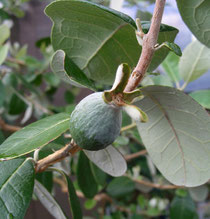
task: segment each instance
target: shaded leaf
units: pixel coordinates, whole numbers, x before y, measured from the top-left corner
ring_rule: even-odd
[[[84,151],[84,152],[91,161],[97,166],[105,172],[110,175],[115,177],[123,175],[126,172],[127,168],[127,164],[123,156],[117,149],[110,145],[106,148],[101,150],[95,151],[82,150]]]
[[[97,194],[98,190],[98,186],[96,181],[92,173],[90,165],[90,162],[82,150],[80,153],[78,162],[77,167],[77,174],[78,184],[83,193],[86,197],[91,199],[92,198]]]
[[[26,107],[27,107],[26,103],[15,94],[13,94],[10,101],[9,106],[9,111],[8,113],[12,115],[18,115],[25,111]]]
[[[63,175],[66,181],[68,188],[68,196],[71,209],[71,210],[73,217],[73,218],[77,219],[81,219],[83,218],[82,214],[82,210],[80,206],[80,202],[75,190],[74,186],[71,180],[70,181],[70,177],[63,171],[59,169],[53,168],[51,168],[51,169],[56,171]]]
[[[200,43],[200,42],[196,40],[192,42],[184,49],[183,54],[180,60],[179,65],[179,71],[180,75],[184,80],[187,84],[188,83],[192,81],[195,80],[208,71],[209,68],[210,70],[210,48],[208,48]]]
[[[41,147],[47,144],[48,142],[53,140],[59,136],[67,130],[69,126],[69,115],[64,113],[60,113],[52,116],[49,116],[33,123],[16,132],[6,139],[0,146],[0,158],[12,158],[20,156],[28,153],[33,151],[37,148]]]
[[[195,205],[192,200],[189,196],[183,198],[179,197],[175,197],[172,202],[171,204],[170,211],[170,218],[173,219],[198,219],[198,214],[197,216]]]
[[[82,71],[92,80],[105,84],[112,84],[114,79],[117,67],[122,63],[126,63],[133,68],[137,63],[141,49],[137,42],[135,34],[136,26],[134,21],[128,16],[124,14],[108,8],[92,3],[85,1],[57,1],[50,4],[46,9],[46,14],[53,20],[54,24],[52,31],[52,44],[55,50],[64,50],[70,61]],[[161,25],[158,43],[160,43],[167,41],[172,42],[179,30],[165,25]],[[154,58],[150,66],[150,71],[156,68],[164,59],[168,53],[168,49],[163,48],[155,53]],[[142,24],[143,30],[148,31],[150,23],[146,23]],[[69,64],[69,69],[71,69],[71,64]]]
[[[63,211],[59,205],[54,198],[41,183],[36,180],[35,183],[34,191],[37,197],[42,204],[48,211],[53,217],[61,219],[67,219]]]
[[[208,109],[210,109],[210,90],[198,90],[200,91],[196,91],[189,94],[193,99],[194,99],[205,108]]]
[[[177,0],[177,2],[178,8],[183,20],[188,27],[198,40],[207,46],[210,47],[210,30],[209,32],[210,26],[210,12],[209,14],[210,6],[210,1],[206,0],[195,0],[189,1]]]
[[[94,177],[96,181],[99,185],[104,186],[108,183],[107,182],[108,175],[104,172],[98,167],[94,164],[95,163],[90,162],[91,170]]]
[[[182,92],[174,88],[159,86],[148,86],[141,89],[145,97],[144,99],[136,103],[136,105],[141,107],[143,111],[147,113],[149,119],[147,123],[138,123],[137,125],[139,133],[145,146],[148,151],[151,158],[154,163],[163,175],[171,182],[177,185],[183,185],[191,187],[200,185],[208,181],[210,177],[210,119],[208,113],[196,102],[189,96]]]
[[[121,176],[123,177],[118,177],[113,179],[109,184],[107,187],[107,193],[111,196],[116,198],[120,198],[125,196],[131,193],[135,190],[135,183],[129,178],[125,176]]]
[[[30,203],[32,197],[34,182],[34,166],[31,160],[27,159],[26,160],[22,159],[15,159],[13,160],[0,162],[0,212],[1,218],[23,218]]]

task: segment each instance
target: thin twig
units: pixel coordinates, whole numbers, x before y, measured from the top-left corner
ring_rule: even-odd
[[[131,161],[131,160],[139,157],[147,154],[147,150],[142,150],[135,153],[131,154],[125,156],[125,160],[127,161]]]
[[[121,133],[128,130],[133,128],[136,127],[136,123],[130,123],[132,124],[122,127],[120,131]]]
[[[77,145],[75,144],[73,140],[68,144],[64,147],[52,154],[40,160],[36,163],[35,172],[42,172],[51,165],[58,162],[62,160],[68,156],[70,155],[72,156],[77,152],[81,150],[81,148]]]
[[[3,131],[15,132],[21,129],[21,127],[17,126],[10,125],[5,123],[5,122],[0,116],[0,129],[5,130]]]
[[[146,181],[137,179],[133,179],[134,181],[135,182],[139,184],[144,185],[148,187],[155,188],[162,190],[168,190],[182,188],[186,188],[183,186],[169,185],[170,184],[165,185],[167,184],[163,185],[165,184],[159,184]]]
[[[142,52],[139,60],[137,65],[134,70],[131,76],[125,89],[125,92],[133,91],[139,84],[145,75],[150,63],[151,63],[152,58],[155,51],[155,46],[157,43],[158,36],[163,13],[166,0],[156,0],[156,3],[154,11],[150,28],[148,33],[144,35],[143,39]]]
[[[6,61],[8,61],[16,64],[25,66],[26,64],[24,61],[16,59],[11,57],[7,57]]]

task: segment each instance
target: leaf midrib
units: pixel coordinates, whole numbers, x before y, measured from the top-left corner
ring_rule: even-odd
[[[40,132],[36,135],[31,136],[30,138],[26,138],[22,141],[21,142],[22,145],[26,140],[30,140],[37,137],[37,136],[41,135],[45,132],[48,131],[58,125],[60,125],[60,124],[65,122],[69,120],[69,118],[64,120],[63,120],[60,122],[55,124],[49,128],[45,129],[41,132]],[[12,150],[16,147],[19,146],[20,143],[12,147],[9,147],[8,150],[7,150],[2,153],[7,153]],[[10,142],[9,138],[8,141],[5,143],[9,144],[7,143]],[[2,154],[1,150],[0,148],[0,151]],[[12,140],[14,140],[13,138]]]
[[[175,138],[177,142],[178,148],[179,148],[182,155],[183,166],[184,172],[184,182],[183,184],[187,183],[186,182],[186,171],[185,158],[183,150],[181,146],[181,144],[177,133],[167,113],[165,109],[156,98],[148,93],[149,92],[143,91],[146,92],[148,97],[155,103],[156,103],[156,104],[160,110],[161,110],[165,117],[168,122],[169,126],[170,126],[172,131],[174,134]]]

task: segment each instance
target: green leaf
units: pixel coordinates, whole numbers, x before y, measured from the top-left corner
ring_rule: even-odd
[[[178,65],[180,58],[178,56],[173,53],[169,53],[169,54],[163,62],[162,61],[162,66],[166,72],[173,82],[177,82],[181,80],[180,79]]]
[[[13,160],[0,162],[0,212],[1,218],[23,218],[30,203],[32,197],[34,182],[34,165],[30,159],[23,160],[25,159],[15,159]]]
[[[0,146],[0,158],[12,158],[20,156],[28,153],[33,151],[37,148],[41,147],[47,144],[48,142],[53,140],[59,136],[66,131],[69,127],[69,115],[64,113],[60,113],[55,115],[46,117],[47,118],[42,119],[31,124],[16,132],[6,139]]]
[[[97,203],[97,201],[93,199],[90,199],[85,201],[85,205],[84,205],[87,210],[89,210],[93,208],[94,208]]]
[[[80,188],[85,196],[86,197],[91,199],[92,198],[97,194],[98,190],[98,186],[96,181],[91,170],[90,163],[90,162],[82,150],[80,153],[78,162],[77,167],[77,174],[78,184]]]
[[[67,90],[64,95],[64,96],[66,103],[71,104],[73,104],[75,101],[75,96],[72,92]]]
[[[91,170],[96,182],[100,185],[104,187],[107,183],[107,181],[108,175],[95,165],[94,163],[90,162]]]
[[[184,22],[199,41],[209,47],[210,47],[210,30],[209,32],[210,26],[210,12],[209,14],[210,6],[210,1],[206,0],[193,0],[189,1],[177,0],[177,2],[178,8]]]
[[[5,88],[1,80],[0,82],[0,107],[2,107],[4,103],[5,99]]]
[[[192,42],[184,49],[183,54],[180,60],[179,65],[179,71],[180,75],[184,80],[187,84],[188,83],[192,81],[195,80],[208,71],[209,68],[210,70],[210,63],[209,59],[210,55],[210,48],[208,48],[200,43],[200,42],[196,40]]]
[[[182,52],[180,48],[177,44],[168,42],[164,42],[163,45],[168,48],[168,49],[174,53],[178,56],[182,56]]]
[[[67,219],[63,211],[59,205],[54,198],[43,185],[36,180],[35,183],[34,191],[37,197],[42,204],[48,211],[53,217],[61,219]]]
[[[135,32],[136,28],[135,22],[128,16],[124,14],[108,8],[92,3],[85,1],[57,1],[52,3],[47,7],[45,12],[52,20],[54,24],[52,31],[52,44],[55,50],[63,50],[69,59],[73,63],[91,79],[103,84],[112,84],[114,80],[116,69],[122,63],[127,63],[132,68],[136,66],[141,50],[141,46],[138,45]],[[172,42],[179,30],[165,25],[161,25],[161,31],[158,42],[160,44],[165,41]],[[153,62],[150,66],[150,71],[158,66],[164,59],[168,53],[168,49],[163,48],[155,53]],[[148,31],[150,24],[146,22],[143,26],[144,30]],[[69,68],[71,68],[71,64],[69,64]]]
[[[135,183],[129,178],[125,176],[121,176],[123,177],[118,177],[113,179],[109,184],[107,187],[107,193],[111,196],[115,198],[121,198],[131,193],[135,190]]]
[[[84,86],[93,90],[95,90],[95,86],[93,81],[88,78],[76,65],[75,63],[70,60],[63,50],[59,50],[55,52],[52,59],[51,66],[53,72],[64,81],[71,84],[79,87]]]
[[[7,44],[3,45],[4,46],[0,45],[0,65],[2,65],[2,64],[5,60],[7,56],[9,49],[9,45]]]
[[[0,131],[0,145],[5,139],[5,138],[1,130]]]
[[[194,99],[205,108],[208,109],[210,109],[210,90],[198,90],[200,91],[196,91],[189,94],[193,99]]]
[[[11,115],[18,115],[24,112],[25,111],[27,106],[26,103],[15,94],[13,94],[10,101],[9,106],[9,112],[7,112]]]
[[[160,75],[152,77],[152,79],[154,83],[154,85],[160,85],[173,87],[173,84],[169,77],[166,75]]]
[[[170,211],[170,219],[198,219],[196,211],[195,205],[192,200],[189,196],[183,198],[179,197],[175,197],[172,202],[171,204]]]
[[[183,92],[171,87],[155,86],[150,86],[142,88],[141,90],[146,97],[135,104],[140,107],[147,113],[149,119],[147,123],[138,123],[137,125],[139,133],[146,148],[153,162],[164,176],[172,183],[178,185],[183,185],[193,187],[203,184],[209,180],[210,176],[210,118],[207,112],[196,102],[189,96]]]
[[[77,195],[73,184],[71,180],[70,181],[70,177],[63,171],[59,169],[53,168],[50,169],[53,170],[54,170],[58,172],[63,175],[66,181],[68,188],[68,194],[69,202],[71,207],[71,211],[73,216],[73,218],[77,219],[81,219],[83,218],[82,214],[82,210],[80,206],[80,202]]]
[[[10,31],[9,27],[4,24],[3,24],[1,25],[0,26],[0,45],[1,45],[8,39],[10,35]]]
[[[198,202],[205,201],[208,196],[209,192],[208,186],[206,185],[200,185],[202,186],[191,188],[189,188],[189,193],[193,200]]]
[[[101,150],[95,151],[93,151],[83,150],[87,157],[97,166],[105,172],[110,175],[115,177],[123,175],[126,172],[127,168],[127,164],[123,156],[117,149],[110,145],[106,148]]]
[[[50,192],[52,192],[53,184],[53,176],[52,172],[42,172],[40,173],[36,173],[36,179],[41,183],[42,183],[43,186]]]

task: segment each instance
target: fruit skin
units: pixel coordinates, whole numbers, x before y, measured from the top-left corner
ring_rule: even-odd
[[[117,138],[120,133],[121,126],[122,120],[122,115],[121,108],[112,104],[105,103],[102,96],[104,92],[98,92],[90,95],[85,98],[77,105],[75,109],[72,113],[70,119],[70,132],[75,143],[80,147],[84,149],[94,151],[103,149],[110,145]]]

